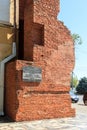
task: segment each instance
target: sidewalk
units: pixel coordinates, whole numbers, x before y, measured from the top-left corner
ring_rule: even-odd
[[[87,106],[84,106],[83,102],[79,102],[75,104],[72,104],[72,107],[76,108],[76,117],[70,118],[54,119],[52,119],[36,121],[20,122],[17,123],[9,122],[6,123],[5,121],[3,124],[3,120],[0,124],[0,130],[87,130]]]

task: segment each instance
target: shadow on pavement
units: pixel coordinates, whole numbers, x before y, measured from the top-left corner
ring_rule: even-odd
[[[10,117],[5,116],[0,116],[0,123],[8,123],[13,121],[9,118]]]

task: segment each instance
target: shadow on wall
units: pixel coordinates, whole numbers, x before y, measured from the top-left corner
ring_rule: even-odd
[[[29,0],[25,1],[24,0],[20,0],[19,3],[19,20],[20,18],[19,23],[19,36],[18,51],[18,59],[24,60],[33,61],[33,51],[35,43],[37,45],[43,46],[44,44],[44,25],[36,23],[33,23],[34,13],[34,2],[33,0]]]
[[[29,41],[28,45],[29,43],[27,50],[28,48],[28,54],[29,52],[28,56],[29,54],[29,59],[27,60],[32,61],[33,61],[33,49],[34,45],[44,46],[44,25],[39,24],[37,23],[33,23],[32,28],[32,30],[30,32],[29,36],[30,36]],[[26,60],[24,57],[24,20],[20,20],[19,25],[20,25],[19,28],[19,37],[18,52],[18,59],[22,60],[25,59]]]

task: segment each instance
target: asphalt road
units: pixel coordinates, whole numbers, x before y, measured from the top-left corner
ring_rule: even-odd
[[[87,106],[84,105],[83,100],[83,95],[77,95],[79,96],[79,100],[78,103],[72,103],[72,108],[73,106],[76,110],[76,114],[80,115],[81,113],[86,115],[87,113]]]

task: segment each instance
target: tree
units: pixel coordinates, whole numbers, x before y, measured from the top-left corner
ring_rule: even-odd
[[[79,34],[74,33],[73,35],[72,33],[72,38],[74,42],[74,45],[77,45],[80,44],[78,45],[82,44],[82,40],[80,36],[79,35]]]
[[[78,85],[76,89],[77,93],[81,94],[85,94],[83,93],[87,92],[87,78],[86,77],[82,77],[84,78],[80,78],[82,79],[80,80]]]
[[[71,87],[72,89],[75,88],[75,90],[79,82],[77,76],[73,75],[73,71],[72,73],[71,80]]]
[[[82,44],[82,40],[80,36],[79,35],[79,34],[74,33],[72,34],[71,35],[74,43],[75,51],[75,63],[76,61],[76,45],[81,45]],[[76,88],[78,84],[78,80],[77,77],[73,77],[73,72],[72,72],[71,85],[72,89],[74,86]]]

